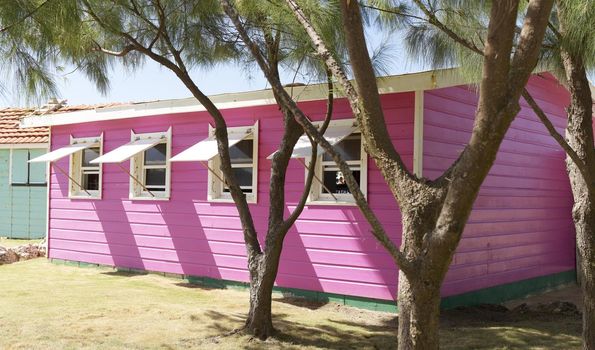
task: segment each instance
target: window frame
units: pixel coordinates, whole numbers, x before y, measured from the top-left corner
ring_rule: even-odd
[[[130,166],[129,197],[130,200],[169,200],[171,195],[171,162],[170,164],[172,141],[172,130],[171,126],[167,131],[163,132],[145,133],[136,133],[131,129],[131,141],[143,139],[163,139],[163,141],[156,144],[155,146],[162,143],[166,143],[166,156],[165,165],[145,165],[145,152],[152,148],[152,147],[135,155],[130,158]],[[146,186],[146,180],[145,169],[161,169],[165,168],[165,180],[164,191],[152,191],[153,196],[144,188],[156,186]],[[140,181],[142,185],[136,181]]]
[[[71,199],[87,199],[102,200],[102,182],[103,164],[99,164],[95,167],[83,167],[82,162],[85,149],[74,153],[69,156],[69,169],[68,190],[69,188],[68,197]],[[103,155],[103,132],[100,136],[92,137],[76,138],[71,135],[70,138],[70,145],[79,144],[89,144],[89,148],[99,148],[99,156]],[[99,177],[97,190],[85,190],[80,187],[83,186],[83,180],[84,168],[97,168]],[[79,185],[78,185],[72,180],[74,179]]]
[[[337,168],[335,161],[323,161],[324,152],[317,156],[315,171],[315,175],[320,181],[313,179],[309,194],[307,201],[307,205],[347,205],[351,206],[356,205],[352,193],[338,194],[323,193],[324,188],[322,182],[324,182],[324,170],[325,166]],[[360,135],[360,161],[346,161],[350,168],[357,163],[359,163],[360,179],[359,183],[361,192],[367,197],[368,156],[364,148],[363,138],[359,126],[352,133],[343,139],[344,140],[354,135]],[[344,125],[352,125],[356,123],[355,119],[343,119],[329,122],[329,127]],[[307,177],[310,158],[305,159],[306,166],[305,173],[305,178]],[[322,122],[312,122],[317,127],[321,126]],[[333,198],[333,194],[337,199]]]
[[[258,162],[259,122],[257,121],[251,126],[245,126],[227,127],[228,133],[235,132],[249,132],[251,135],[244,138],[240,142],[247,140],[252,140],[252,160],[252,193],[245,193],[247,202],[252,204],[257,203],[258,195]],[[216,202],[233,203],[233,199],[230,193],[224,191],[225,185],[221,179],[225,178],[220,168],[220,157],[217,155],[208,161],[208,189],[207,202]],[[249,168],[245,162],[238,164],[232,164],[232,168]],[[209,124],[209,136],[214,135],[215,129]]]

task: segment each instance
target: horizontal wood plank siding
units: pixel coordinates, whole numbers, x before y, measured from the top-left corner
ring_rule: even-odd
[[[207,173],[199,163],[174,163],[172,167],[171,199],[167,201],[132,201],[128,199],[129,178],[117,165],[103,166],[103,200],[69,199],[67,178],[53,168],[51,173],[50,234],[51,258],[102,264],[247,282],[246,256],[240,221],[234,203],[207,203]],[[391,300],[395,294],[397,272],[392,261],[369,232],[369,227],[356,206],[308,205],[287,236],[277,282],[278,286]],[[67,145],[70,137],[89,137],[104,133],[104,153],[130,141],[130,129],[138,133],[163,131],[172,126],[172,154],[176,154],[206,137],[211,120],[207,113],[195,113],[195,117],[189,118],[185,115],[169,115],[143,118],[141,124],[137,119],[54,127],[51,132],[53,149]],[[264,235],[268,216],[270,164],[266,157],[276,150],[283,132],[281,115],[275,105],[223,111],[231,126],[246,126],[260,120],[259,147],[258,203],[250,205],[259,234]],[[382,96],[389,131],[406,164],[412,166],[413,144],[413,92]],[[396,241],[400,240],[401,221],[397,206],[373,161],[368,160],[368,196],[378,215]],[[290,162],[286,185],[287,214],[293,210],[303,188],[305,170],[296,160]],[[322,120],[325,112],[325,101],[301,103],[307,115],[313,120]],[[351,110],[345,100],[337,100],[333,119],[352,118]],[[66,158],[57,163],[66,170],[69,165]]]
[[[103,170],[103,200],[69,200],[67,178],[52,168],[50,200],[50,257],[54,258],[246,282],[248,277],[241,225],[233,203],[207,203],[207,173],[199,163],[177,163],[172,165],[171,199],[167,201],[132,201],[128,199],[129,176],[115,165],[104,165]],[[525,105],[506,137],[495,165],[481,190],[443,289],[443,296],[452,295],[572,269],[574,261],[573,229],[570,212],[572,201],[564,167],[564,155],[529,109]],[[355,206],[308,205],[287,236],[276,284],[283,287],[381,299],[394,299],[397,285],[397,271],[392,260],[370,233],[368,224]],[[423,176],[435,178],[454,161],[469,139],[477,97],[472,89],[462,86],[425,92]],[[69,137],[92,137],[104,132],[104,152],[108,152],[129,141],[131,129],[138,133],[165,131],[172,126],[172,154],[176,154],[206,137],[211,119],[206,113],[193,113],[192,118],[187,115],[165,115],[133,120],[105,121],[52,128],[52,147],[57,148],[69,143]],[[250,205],[260,237],[264,237],[268,216],[270,164],[266,157],[276,150],[283,131],[280,112],[274,105],[224,110],[229,126],[245,126],[260,122],[259,145],[258,203]],[[414,92],[382,95],[388,132],[407,165],[413,167]],[[372,160],[368,160],[368,197],[371,205],[396,243],[401,239],[401,220],[397,204]],[[561,131],[564,126],[564,105],[568,99],[566,94],[554,81],[538,77],[532,79],[530,90]],[[303,188],[305,171],[297,161],[291,161],[286,183],[286,213],[293,211]],[[325,101],[300,103],[311,120],[322,120],[325,112]],[[351,118],[351,111],[345,100],[337,100],[333,119]],[[67,169],[69,160],[63,159],[57,164]]]
[[[495,163],[483,185],[443,286],[443,295],[454,295],[480,289],[574,269],[574,230],[571,217],[572,199],[568,179],[565,172],[564,153],[523,100],[522,109],[511,126],[501,146]],[[477,96],[473,89],[462,86],[450,88],[425,91],[424,140],[424,176],[433,179],[440,175],[459,155],[468,141],[473,125]],[[532,77],[528,86],[531,94],[548,115],[556,127],[563,133],[566,118],[564,108],[568,101],[568,93],[549,75]]]

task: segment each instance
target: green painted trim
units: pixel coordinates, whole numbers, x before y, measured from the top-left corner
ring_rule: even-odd
[[[441,308],[446,309],[488,303],[498,304],[509,300],[522,298],[532,294],[537,294],[576,282],[576,270],[572,270],[492,287],[458,295],[442,298]],[[368,298],[282,287],[274,287],[273,293],[286,297],[295,297],[323,303],[329,302],[375,311],[396,313],[399,309],[394,301]],[[196,276],[186,276],[178,274],[158,272],[152,272],[135,269],[117,267],[56,259],[49,259],[53,264],[86,267],[109,267],[121,272],[136,274],[154,274],[168,278],[181,279],[186,279],[189,283],[215,289],[234,289],[245,290],[249,288],[249,283]]]
[[[529,279],[479,290],[448,297],[442,299],[441,308],[446,309],[451,309],[461,306],[465,306],[481,304],[499,304],[506,301],[523,298],[533,294],[543,293],[561,286],[576,283],[576,270],[570,270],[563,272]]]
[[[344,295],[299,289],[280,287],[275,286],[272,291],[276,294],[280,294],[286,297],[293,297],[301,298],[317,302],[326,303],[331,302],[354,307],[376,311],[397,313],[397,307],[395,302],[391,301]],[[186,276],[188,283],[200,285],[211,288],[224,289],[236,289],[245,290],[249,288],[249,284],[242,282],[223,280],[206,277]]]

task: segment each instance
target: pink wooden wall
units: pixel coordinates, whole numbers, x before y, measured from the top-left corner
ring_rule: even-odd
[[[50,257],[54,258],[248,282],[241,227],[234,204],[207,203],[207,172],[197,163],[177,163],[172,165],[171,201],[132,201],[128,199],[129,177],[115,165],[104,165],[103,200],[68,200],[67,178],[52,168],[50,198]],[[528,111],[524,109],[503,143],[503,151],[480,196],[443,291],[446,296],[498,284],[573,269],[573,243],[570,213],[571,198],[562,160],[563,155]],[[382,299],[393,299],[396,291],[397,272],[392,261],[369,232],[368,226],[356,207],[309,205],[287,236],[277,282],[279,286]],[[468,139],[474,108],[475,95],[461,87],[426,92],[424,175],[433,177],[450,162]],[[68,144],[70,134],[76,137],[95,136],[104,131],[104,153],[130,141],[130,128],[138,133],[164,131],[172,125],[174,155],[207,136],[210,118],[205,112],[54,127],[52,131],[52,150]],[[261,236],[266,231],[270,161],[265,158],[276,149],[282,133],[281,117],[276,105],[224,111],[230,126],[249,125],[260,119],[258,203],[250,205]],[[382,96],[390,132],[406,163],[412,165],[414,93],[403,93]],[[401,224],[397,206],[374,163],[369,160],[368,195],[370,203],[396,242],[400,241]],[[291,161],[287,181],[287,211],[292,210],[303,188],[304,169],[297,161]],[[538,102],[567,98],[561,91],[548,88],[534,88]],[[321,119],[325,109],[323,101],[302,103],[302,108],[314,119]],[[562,106],[546,103],[546,110],[555,116],[555,124],[562,127],[564,123]],[[338,101],[334,118],[351,118],[351,112],[345,101]],[[61,160],[58,165],[68,168],[68,160]]]
[[[522,99],[522,109],[508,131],[502,144],[496,161],[482,187],[443,287],[443,294],[451,295],[539,276],[572,270],[575,263],[574,227],[571,216],[572,198],[569,182],[565,170],[564,153],[526,103]],[[473,90],[461,87],[425,91],[424,156],[424,176],[434,179],[449,166],[463,149],[472,128],[477,97]],[[562,134],[566,121],[564,107],[568,102],[568,94],[551,75],[543,77],[535,76],[530,80],[529,91]]]
[[[67,178],[54,168],[51,174],[50,233],[50,257],[55,258],[182,274],[242,281],[248,281],[242,231],[234,204],[207,203],[207,173],[199,163],[174,163],[172,167],[171,201],[132,201],[128,199],[129,177],[116,165],[103,165],[103,200],[68,200]],[[277,282],[280,286],[376,298],[391,299],[395,292],[397,273],[391,259],[368,231],[367,223],[355,206],[310,205],[306,208],[286,239]],[[104,132],[104,153],[130,141],[130,128],[138,133],[164,131],[172,125],[172,154],[176,154],[207,136],[210,117],[205,113],[195,113],[54,127],[52,131],[52,150],[68,144],[70,134],[76,137],[94,136]],[[276,105],[224,111],[229,126],[250,125],[260,119],[259,152],[258,203],[250,205],[257,228],[263,237],[266,230],[268,210],[268,183],[270,175],[270,161],[265,158],[277,149],[282,133],[281,116]],[[413,93],[383,96],[390,131],[407,164],[412,164],[413,140]],[[396,240],[400,239],[400,215],[378,170],[369,162],[368,190],[371,204]],[[304,183],[304,168],[298,161],[292,160],[287,179],[287,211],[292,210],[299,199]],[[312,119],[322,119],[325,111],[325,101],[300,104]],[[351,111],[345,101],[337,101],[335,118],[351,118]],[[68,170],[68,159],[59,161],[59,166]]]

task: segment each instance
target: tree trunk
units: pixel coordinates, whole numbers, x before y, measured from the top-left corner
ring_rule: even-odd
[[[272,291],[276,276],[278,261],[273,264],[271,260],[264,254],[260,254],[257,262],[251,270],[250,297],[250,303],[248,316],[245,323],[245,331],[255,337],[264,340],[276,333],[272,321]]]
[[[573,216],[575,224],[577,248],[579,256],[579,273],[583,295],[583,302],[584,306],[583,315],[583,349],[595,349],[595,201],[587,196],[584,197],[576,201],[573,210]],[[582,190],[573,185],[573,192],[585,194],[584,187]]]
[[[440,285],[423,283],[422,272],[420,276],[414,277],[410,280],[405,274],[400,274],[398,303],[399,311],[398,349],[403,350],[420,349],[426,350],[439,349],[439,324],[440,302]]]
[[[571,159],[567,158],[567,166],[574,199],[573,216],[576,232],[576,240],[578,255],[578,266],[583,295],[584,306],[583,317],[583,335],[584,349],[595,349],[595,180],[595,151],[594,147],[592,97],[585,69],[581,59],[565,51],[562,51],[563,62],[571,95],[571,101],[568,111],[568,122],[566,133],[569,144],[583,162],[586,169],[585,176],[582,175],[578,167]]]

